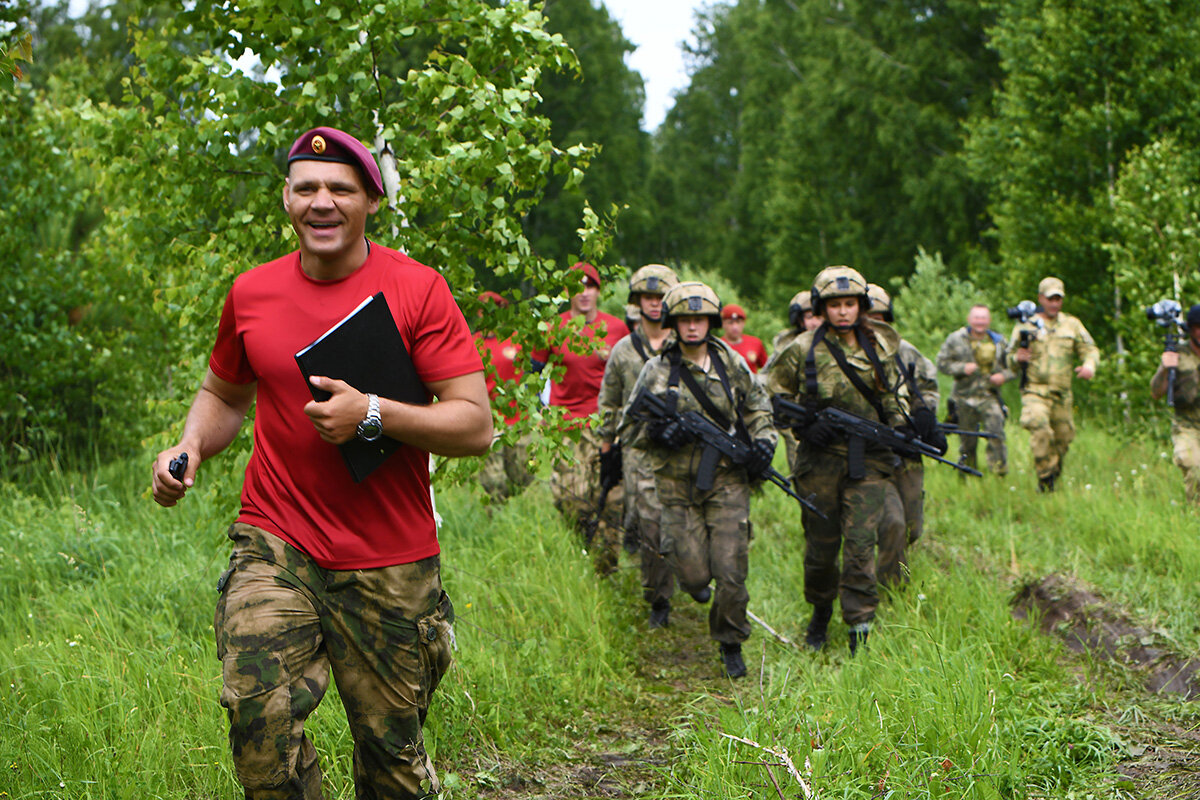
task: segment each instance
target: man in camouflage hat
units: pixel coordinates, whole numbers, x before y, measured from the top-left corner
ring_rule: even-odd
[[[492,440],[492,420],[482,363],[462,313],[440,273],[364,237],[367,216],[376,212],[383,189],[375,159],[354,136],[325,126],[301,134],[290,150],[282,203],[299,240],[299,250],[239,275],[228,294],[205,378],[191,407],[178,445],[159,454],[153,468],[152,493],[159,505],[174,506],[196,482],[199,467],[231,443],[254,402],[254,450],[246,468],[239,515],[229,532],[234,551],[221,578],[214,624],[234,766],[247,798],[322,798],[317,750],[305,733],[305,721],[327,692],[332,670],[354,742],[353,774],[358,798],[427,798],[441,791],[421,732],[432,694],[450,664],[453,609],[440,581],[440,556],[428,477],[429,453],[451,457],[484,454]],[[362,392],[345,381],[318,375],[306,381],[293,356],[378,292],[382,292],[431,403],[413,404]],[[405,443],[358,483],[343,464],[338,447],[356,440],[376,442],[383,436]]]
[[[1027,379],[1022,391],[1022,409],[1020,423],[1030,434],[1030,447],[1038,479],[1038,491],[1053,491],[1061,473],[1063,460],[1075,435],[1073,419],[1072,370],[1079,379],[1090,380],[1095,374],[1099,360],[1099,352],[1090,334],[1076,317],[1062,311],[1064,292],[1063,282],[1055,277],[1047,277],[1040,282],[1038,289],[1039,310],[1032,321],[1017,323],[1012,333],[1009,346],[1019,363],[1027,365]],[[1022,330],[1030,337],[1030,347],[1019,347]]]
[[[629,281],[629,303],[638,309],[639,324],[630,334],[615,345],[606,366],[599,397],[599,405],[602,418],[598,431],[603,463],[607,458],[608,469],[622,468],[625,491],[626,512],[624,519],[626,537],[631,538],[632,550],[627,542],[626,549],[640,554],[643,597],[650,605],[649,628],[659,628],[668,626],[671,597],[674,592],[674,577],[660,546],[660,525],[661,507],[657,498],[654,475],[644,450],[617,445],[617,432],[621,422],[621,415],[644,365],[652,358],[662,353],[672,332],[665,327],[663,301],[665,293],[678,283],[675,273],[663,264],[649,264],[635,271]],[[618,463],[609,454],[616,452],[620,459]]]
[[[866,643],[879,601],[876,547],[881,542],[898,541],[905,536],[902,503],[892,478],[899,465],[899,457],[890,449],[864,440],[862,449],[851,448],[849,441],[815,413],[828,405],[894,427],[907,425],[907,407],[896,389],[900,379],[894,358],[899,346],[899,335],[886,323],[868,319],[868,286],[860,272],[845,265],[824,268],[816,277],[812,291],[813,308],[823,323],[814,331],[805,332],[777,355],[768,375],[768,395],[778,395],[813,409],[808,422],[793,429],[798,443],[794,479],[798,493],[812,497],[825,519],[806,509],[801,512],[806,542],[804,592],[814,611],[806,632],[806,644],[816,651],[825,645],[835,599],[840,599],[843,618],[849,629],[849,644],[852,655]]]
[[[1163,351],[1160,365],[1150,383],[1152,397],[1157,399],[1167,394],[1169,369],[1176,369],[1173,393],[1174,413],[1172,424],[1172,435],[1175,463],[1182,471],[1188,500],[1195,504],[1200,504],[1200,303],[1189,308],[1186,318],[1187,338],[1185,347],[1177,351]]]
[[[653,421],[636,419],[627,407],[620,430],[621,440],[644,450],[655,476],[657,496],[662,506],[659,547],[667,556],[679,585],[701,603],[713,599],[709,617],[710,636],[717,641],[725,673],[733,679],[747,674],[740,647],[749,636],[747,576],[750,533],[749,504],[751,481],[760,478],[769,469],[776,441],[768,399],[743,360],[714,334],[721,327],[720,301],[710,287],[698,282],[683,282],[671,289],[665,298],[667,326],[676,332],[662,354],[651,359],[642,370],[632,392],[633,403],[643,390],[663,399],[677,414],[695,410],[731,434],[753,442],[753,462],[739,467],[723,455],[716,465],[712,488],[703,491],[696,486],[704,442],[696,441],[676,418]]]
[[[937,357],[938,370],[954,378],[954,383],[950,399],[955,412],[954,417],[959,428],[966,431],[980,430],[993,436],[987,440],[987,459],[989,469],[1000,476],[1007,473],[1006,447],[1004,425],[1007,412],[1000,394],[1001,385],[1015,376],[1008,366],[1008,350],[1003,336],[990,328],[992,315],[986,305],[978,304],[969,309],[966,326],[951,333],[942,344]],[[960,463],[975,469],[979,437],[963,434],[960,439]]]
[[[601,285],[599,273],[595,266],[586,262],[578,262],[570,268],[579,281],[570,291],[570,307],[560,315],[559,328],[565,328],[572,319],[582,319],[583,326],[554,348],[535,352],[531,356],[535,370],[540,371],[549,363],[562,364],[565,368],[561,379],[551,385],[549,404],[564,407],[564,419],[581,434],[578,443],[568,448],[553,464],[551,482],[553,501],[560,513],[586,536],[591,534],[589,527],[594,525],[594,537],[590,544],[596,573],[603,575],[612,574],[618,567],[621,514],[607,509],[620,509],[623,503],[622,491],[619,486],[611,492],[604,509],[598,508],[601,495],[600,474],[600,442],[593,416],[598,410],[598,394],[611,349],[629,333],[623,321],[599,309]]]
[[[924,528],[924,465],[921,458],[900,458],[900,465],[893,476],[903,506],[905,522],[904,535],[892,541],[881,539],[878,545],[877,578],[882,586],[897,586],[908,581],[907,546],[920,539]],[[934,364],[909,342],[901,338],[894,358],[907,394],[911,416],[923,418],[923,426],[932,439],[928,443],[944,451],[947,445],[945,435],[937,428],[936,415],[939,399],[939,389]],[[869,318],[894,325],[894,309],[891,297],[880,285],[868,284]]]

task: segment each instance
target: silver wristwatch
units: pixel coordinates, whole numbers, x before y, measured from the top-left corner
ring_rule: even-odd
[[[367,394],[368,408],[366,416],[357,426],[357,437],[368,442],[375,441],[382,435],[383,431],[379,400],[375,394]]]

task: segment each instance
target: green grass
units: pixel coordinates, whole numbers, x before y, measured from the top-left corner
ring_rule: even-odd
[[[1010,600],[1019,584],[1054,572],[1069,573],[1135,616],[1179,653],[1200,651],[1194,569],[1200,558],[1197,512],[1185,505],[1178,472],[1156,446],[1133,446],[1085,426],[1070,456],[1060,493],[1037,496],[1022,432],[1011,430],[1012,474],[1006,479],[962,480],[947,467],[928,467],[927,537],[912,551],[912,585],[882,606],[866,657],[848,659],[845,627],[835,620],[828,650],[817,656],[782,645],[757,628],[745,651],[751,675],[734,685],[721,676],[700,608],[679,603],[668,639],[647,632],[633,565],[602,581],[553,511],[543,482],[489,517],[472,487],[439,490],[445,580],[458,612],[456,665],[436,695],[426,738],[453,797],[594,796],[570,775],[602,754],[630,756],[624,797],[757,797],[804,796],[775,756],[731,736],[785,753],[820,798],[1126,798],[1129,784],[1112,780],[1114,765],[1129,752],[1129,731],[1157,717],[1194,730],[1200,715],[1183,701],[1146,697],[1120,670],[1067,651],[1011,615]],[[207,463],[201,485],[175,510],[158,509],[145,493],[148,458],[77,476],[48,468],[0,488],[0,798],[221,798],[239,796],[227,750],[211,622],[242,467],[224,460]],[[809,613],[801,588],[803,543],[795,503],[769,487],[754,500],[750,609],[788,637],[800,641]],[[326,772],[328,797],[352,798],[349,737],[333,692],[309,724]]]

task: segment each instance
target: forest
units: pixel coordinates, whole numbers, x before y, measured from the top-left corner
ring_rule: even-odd
[[[734,685],[717,669],[700,606],[681,606],[669,631],[646,631],[634,560],[602,579],[550,503],[546,460],[563,438],[557,410],[538,405],[542,378],[530,373],[495,402],[528,411],[504,441],[537,429],[538,480],[519,498],[493,508],[469,478],[479,459],[447,461],[435,473],[447,585],[458,611],[456,664],[439,689],[425,734],[449,798],[1105,798],[1189,798],[1200,792],[1196,513],[1171,462],[1168,409],[1149,395],[1165,338],[1145,309],[1163,298],[1200,303],[1200,0],[726,0],[697,13],[685,87],[656,131],[642,128],[643,79],[625,63],[633,47],[600,0],[311,0],[176,4],[145,0],[0,0],[0,494],[0,798],[238,797],[226,736],[211,613],[251,439],[248,424],[177,510],[158,509],[147,492],[152,455],[175,441],[206,366],[223,300],[236,275],[297,247],[279,199],[288,147],[300,131],[326,123],[351,132],[379,156],[389,193],[367,233],[441,271],[466,316],[533,351],[555,341],[572,263],[585,259],[601,269],[604,310],[619,314],[629,273],[648,262],[666,264],[748,310],[750,332],[767,339],[786,324],[788,302],[824,265],[849,264],[892,292],[900,331],[929,356],[976,301],[990,305],[996,325],[1049,274],[1065,281],[1065,310],[1083,320],[1102,352],[1096,379],[1076,387],[1077,442],[1058,492],[1038,496],[1025,433],[1009,419],[1010,476],[975,480],[929,466],[926,535],[912,550],[912,586],[883,605],[869,658],[803,652],[803,549],[796,505],[780,493],[755,493],[750,607],[763,620],[745,649],[750,676]],[[353,797],[350,733],[332,692],[311,725],[332,797]],[[482,291],[501,292],[508,306],[481,302]]]

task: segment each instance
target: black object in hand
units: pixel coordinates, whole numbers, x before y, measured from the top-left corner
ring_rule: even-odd
[[[799,437],[818,448],[824,449],[833,444],[837,437],[837,432],[831,424],[823,420],[818,419],[806,426],[795,431]]]
[[[774,444],[768,439],[763,438],[756,440],[746,464],[747,473],[751,479],[760,480],[766,477],[767,472],[771,469],[774,452]]]
[[[169,462],[168,470],[172,477],[181,482],[186,472],[189,458],[187,453],[185,451]]]

